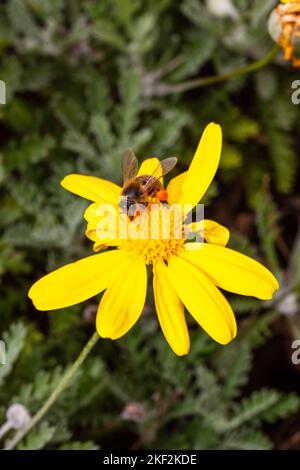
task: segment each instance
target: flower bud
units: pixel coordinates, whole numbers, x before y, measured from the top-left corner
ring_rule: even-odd
[[[235,7],[232,3],[231,0],[206,0],[206,3],[208,11],[212,14],[219,17],[230,17],[235,20],[239,19],[239,15]]]
[[[11,427],[17,430],[22,428],[29,423],[30,419],[30,415],[25,407],[21,404],[12,404],[8,409],[6,414],[7,420],[10,423]]]
[[[121,416],[123,420],[139,423],[143,422],[147,416],[147,412],[143,404],[138,402],[130,402],[128,403],[127,403],[122,411]]]
[[[274,41],[278,43],[282,48],[284,52],[284,57],[286,61],[291,61],[295,67],[300,67],[300,60],[296,55],[295,49],[300,43],[300,0],[289,1],[285,0],[281,0],[281,2],[272,12],[269,18],[268,25],[269,32]]]
[[[279,43],[279,40],[282,33],[282,28],[280,18],[280,16],[276,8],[275,10],[273,10],[269,18],[268,23],[268,30],[270,35],[275,42]]]
[[[297,298],[295,294],[294,293],[290,293],[281,300],[278,304],[278,311],[282,314],[288,316],[295,316],[298,312],[298,307]]]

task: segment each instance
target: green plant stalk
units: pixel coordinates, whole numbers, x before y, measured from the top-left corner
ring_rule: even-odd
[[[76,21],[78,17],[79,9],[78,1],[76,0],[68,0],[68,8],[70,20],[71,24],[74,24]]]
[[[228,80],[234,79],[243,75],[254,72],[263,68],[271,62],[276,56],[280,50],[280,46],[276,44],[270,52],[266,56],[261,59],[257,61],[234,70],[230,72],[223,75],[215,76],[211,76],[200,78],[193,79],[176,85],[166,84],[161,84],[161,94],[176,93],[180,93],[185,92],[190,90],[207,86],[227,81]]]
[[[75,361],[67,371],[64,375],[61,380],[43,405],[32,418],[28,424],[28,425],[16,433],[14,437],[5,445],[5,450],[10,450],[14,449],[17,445],[28,433],[44,416],[55,402],[61,394],[70,383],[75,374],[89,354],[92,349],[96,343],[99,337],[98,333],[96,331],[86,344]]]

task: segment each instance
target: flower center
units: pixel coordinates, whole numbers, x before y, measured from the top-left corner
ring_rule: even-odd
[[[167,206],[160,204],[149,204],[146,210],[143,210],[132,222],[127,239],[121,244],[120,248],[127,251],[134,259],[140,258],[147,264],[154,264],[158,262],[166,262],[170,256],[177,255],[182,249],[185,241],[182,223],[182,215],[177,215]]]
[[[183,249],[183,245],[184,241],[180,240],[147,240],[127,241],[122,245],[121,249],[123,249],[130,253],[130,256],[136,259],[141,259],[147,264],[154,264],[158,262],[163,262],[167,261],[170,256],[176,255]]]

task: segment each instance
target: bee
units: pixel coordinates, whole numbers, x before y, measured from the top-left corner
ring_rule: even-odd
[[[175,166],[177,162],[177,157],[172,157],[162,160],[155,170],[151,175],[142,175],[138,176],[138,161],[133,151],[129,149],[123,154],[123,163],[122,167],[123,173],[123,188],[121,194],[120,208],[130,216],[134,215],[136,207],[145,208],[152,199],[162,203],[167,203],[168,195],[160,180],[163,176],[167,175]]]

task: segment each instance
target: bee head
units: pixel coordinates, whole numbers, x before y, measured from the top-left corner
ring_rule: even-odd
[[[120,209],[129,214],[130,208],[138,203],[139,198],[141,194],[140,186],[135,184],[130,184],[129,186],[122,191],[122,194],[119,205]]]

